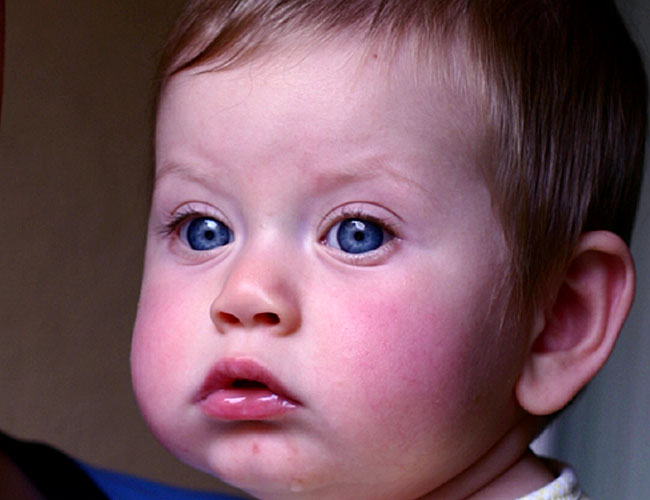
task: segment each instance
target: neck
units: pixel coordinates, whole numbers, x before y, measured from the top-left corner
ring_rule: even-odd
[[[488,452],[457,476],[434,491],[425,496],[420,500],[501,500],[518,498],[544,486],[554,477],[542,460],[536,457],[529,449],[529,445],[543,427],[545,418],[525,414]]]

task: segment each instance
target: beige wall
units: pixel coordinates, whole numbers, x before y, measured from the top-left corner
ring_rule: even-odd
[[[0,428],[21,437],[46,440],[91,463],[181,483],[214,487],[215,481],[178,463],[155,442],[140,418],[131,392],[128,365],[130,333],[137,299],[146,219],[146,176],[149,165],[149,107],[151,78],[156,52],[182,0],[7,0],[6,81],[0,143],[0,270],[0,306],[2,337],[0,352]]]

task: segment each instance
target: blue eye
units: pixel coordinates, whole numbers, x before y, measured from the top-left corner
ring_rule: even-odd
[[[208,251],[227,244],[233,240],[233,236],[231,230],[223,223],[211,217],[197,217],[183,224],[180,232],[181,236],[193,250],[200,251]]]
[[[330,246],[351,254],[358,254],[370,252],[377,249],[390,237],[383,228],[379,224],[366,219],[356,218],[349,218],[343,220],[332,227],[326,237],[326,243]]]

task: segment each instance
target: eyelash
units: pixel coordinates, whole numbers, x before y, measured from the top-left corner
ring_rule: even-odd
[[[212,217],[221,221],[221,218],[215,215],[207,213],[206,211],[201,211],[196,209],[191,206],[187,206],[178,211],[167,216],[167,221],[162,224],[160,228],[159,233],[166,237],[171,236],[178,231],[178,228],[184,223],[192,219],[202,217]]]
[[[323,245],[352,264],[359,265],[367,265],[375,262],[392,249],[399,237],[395,222],[389,217],[380,217],[370,214],[362,208],[343,207],[342,209],[331,212],[325,219],[323,223],[325,229],[320,234],[318,241]],[[375,224],[388,234],[390,239],[375,250],[358,254],[348,253],[327,244],[327,235],[336,225],[348,219],[367,221]],[[222,217],[206,209],[198,209],[189,205],[177,211],[167,215],[167,221],[162,223],[159,232],[165,238],[171,237],[180,238],[179,230],[184,224],[193,219],[203,217],[211,217],[223,223],[227,226]]]
[[[391,220],[387,218],[373,216],[359,209],[353,209],[345,208],[335,215],[329,216],[325,221],[326,229],[325,233],[331,229],[336,224],[347,219],[357,219],[366,220],[380,226],[385,230],[393,237],[397,237],[397,232]],[[204,211],[200,211],[188,206],[175,213],[169,214],[167,222],[163,222],[160,232],[164,235],[171,235],[183,223],[190,219],[200,217],[213,217],[220,220],[217,216],[208,214]]]
[[[339,212],[327,217],[325,221],[325,229],[319,241],[324,241],[328,232],[337,224],[348,219],[355,219],[367,221],[375,224],[379,226],[389,234],[393,238],[398,238],[397,230],[395,228],[395,224],[388,218],[374,216],[367,213],[361,209],[345,207]]]

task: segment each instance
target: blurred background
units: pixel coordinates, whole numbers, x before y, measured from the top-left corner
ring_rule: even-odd
[[[3,332],[0,353],[0,429],[17,437],[46,441],[87,462],[175,484],[215,489],[216,481],[177,462],[153,438],[140,417],[130,387],[128,360],[131,329],[137,301],[147,214],[147,177],[150,167],[150,128],[152,76],[158,50],[183,0],[6,0],[5,90],[0,141],[0,259],[0,324]],[[639,275],[638,294],[632,314],[610,361],[579,401],[552,427],[544,445],[556,455],[574,465],[586,490],[597,500],[650,499],[650,268],[650,174],[646,179],[633,246]],[[620,0],[621,9],[648,62],[650,34],[650,6],[646,0]]]
[[[181,464],[158,445],[142,421],[132,395],[128,362],[131,330],[137,303],[147,215],[147,175],[151,167],[150,134],[152,76],[160,47],[183,0],[6,0],[5,88],[0,139],[0,247],[0,319],[2,342],[0,349],[0,429],[18,437],[46,441],[87,462],[172,483],[214,488],[216,481]]]

